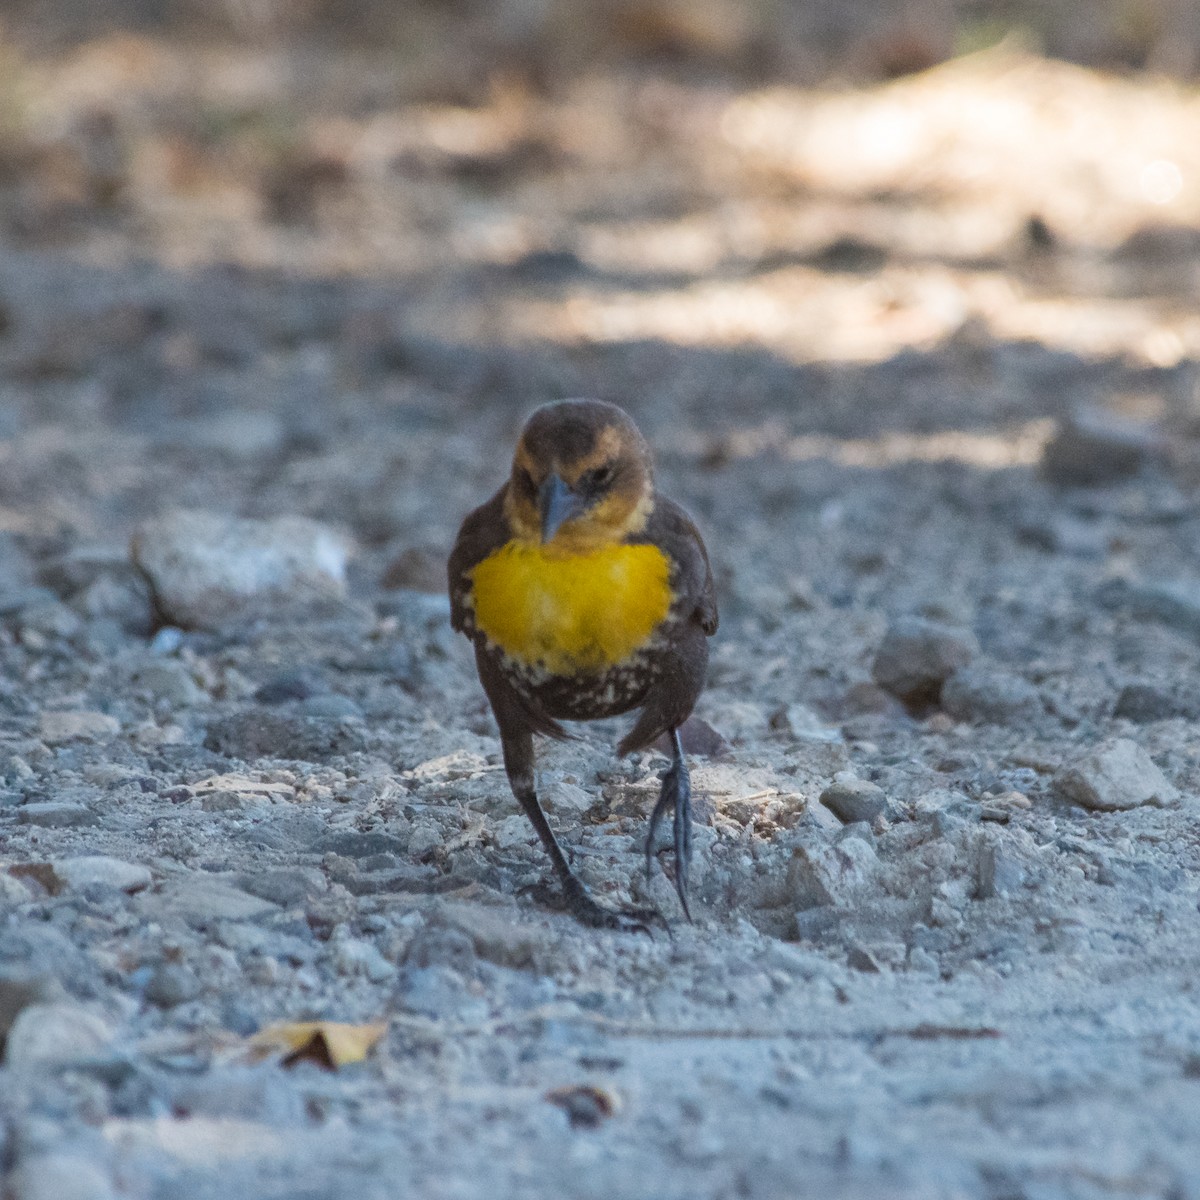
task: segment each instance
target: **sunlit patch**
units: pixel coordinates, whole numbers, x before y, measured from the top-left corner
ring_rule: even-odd
[[[753,458],[769,452],[791,461],[829,460],[852,468],[880,468],[912,462],[959,463],[981,470],[996,470],[1037,464],[1056,427],[1052,419],[1036,419],[997,430],[942,430],[931,433],[888,432],[872,438],[845,438],[816,434],[788,437],[777,422],[731,432],[722,441],[722,453],[729,459]],[[699,457],[709,447],[705,434],[680,438],[680,448]]]
[[[1165,159],[1156,159],[1142,168],[1139,177],[1140,190],[1147,200],[1156,205],[1168,205],[1178,198],[1183,189],[1183,173],[1175,162]]]

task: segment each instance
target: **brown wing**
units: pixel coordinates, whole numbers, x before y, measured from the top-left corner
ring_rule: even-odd
[[[659,497],[645,529],[637,538],[637,542],[652,542],[665,551],[673,564],[672,587],[675,593],[677,610],[682,618],[695,621],[708,637],[717,631],[719,619],[712,573],[706,548],[697,527],[685,510],[674,502],[664,497]]]
[[[472,637],[474,631],[472,610],[469,601],[470,589],[469,572],[510,538],[503,512],[504,497],[507,489],[506,483],[491,499],[471,512],[464,520],[448,560],[448,584],[451,607],[451,625],[457,631]]]

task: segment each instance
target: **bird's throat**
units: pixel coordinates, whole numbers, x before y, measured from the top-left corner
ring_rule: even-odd
[[[474,567],[472,587],[476,627],[497,647],[522,663],[540,666],[555,676],[600,671],[624,663],[647,643],[668,614],[672,598],[669,562],[659,547],[648,544],[613,544],[581,553],[564,553],[554,546],[513,539]]]

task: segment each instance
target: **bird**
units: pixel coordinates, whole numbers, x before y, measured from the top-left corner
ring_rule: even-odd
[[[530,414],[518,438],[509,477],[492,497],[465,517],[448,560],[451,625],[473,642],[478,675],[498,726],[508,786],[535,829],[558,878],[570,913],[587,926],[621,930],[645,930],[662,919],[655,909],[614,907],[595,898],[572,868],[537,798],[534,735],[571,738],[563,724],[639,712],[617,747],[619,757],[647,748],[666,735],[671,759],[650,817],[644,851],[649,878],[657,830],[669,812],[673,820],[674,882],[684,916],[691,921],[688,886],[691,851],[691,782],[679,732],[704,689],[709,638],[718,631],[718,612],[708,550],[695,524],[683,508],[656,490],[651,450],[630,416],[614,403],[591,399],[568,399],[545,404]]]

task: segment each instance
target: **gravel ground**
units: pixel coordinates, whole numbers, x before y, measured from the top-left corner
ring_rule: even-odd
[[[1154,165],[1194,159],[1194,94],[1022,59],[984,59],[872,92],[741,97],[707,91],[585,82],[571,98],[411,114],[385,180],[366,129],[347,169],[300,218],[285,204],[295,160],[247,207],[236,154],[194,173],[184,146],[170,187],[140,158],[113,210],[91,192],[44,210],[53,174],[0,194],[7,233],[0,273],[0,1151],[10,1200],[366,1200],[404,1195],[910,1198],[914,1200],[1200,1200],[1200,838],[1200,563],[1196,183]],[[467,644],[449,631],[443,560],[462,514],[495,489],[524,414],[542,399],[594,394],[626,404],[656,448],[662,487],[695,512],[713,553],[723,617],[696,736],[695,925],[680,921],[666,854],[647,883],[639,842],[664,757],[613,758],[618,721],[542,751],[542,793],[580,872],[601,896],[660,906],[673,928],[650,938],[582,930],[558,909],[538,843],[512,801]],[[1032,208],[1029,160],[992,145],[975,176],[959,175],[953,116],[962,98],[1020,97],[1063,178]],[[812,157],[849,122],[916,111],[945,157],[908,191],[890,190],[904,155],[820,179]],[[247,1039],[275,1022],[388,1022],[380,1045],[356,1066],[255,1059]],[[1135,157],[1149,127],[1162,138],[1138,193],[1109,195],[1078,163]],[[1074,119],[1103,101],[1114,134],[1102,152],[1071,140]],[[814,141],[779,154],[789,121],[810,122]],[[615,115],[578,125],[598,95]]]

